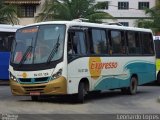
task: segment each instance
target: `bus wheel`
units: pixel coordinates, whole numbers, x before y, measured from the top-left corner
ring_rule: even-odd
[[[31,100],[34,101],[39,101],[39,96],[31,96]]]
[[[85,86],[83,82],[80,82],[78,89],[77,100],[78,103],[84,103],[84,99],[86,92]]]
[[[128,87],[128,92],[131,96],[132,95],[136,94],[137,90],[138,81],[136,77],[133,76],[131,79],[129,89]]]

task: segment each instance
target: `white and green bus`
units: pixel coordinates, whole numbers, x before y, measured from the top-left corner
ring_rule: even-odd
[[[10,72],[10,85],[13,95],[24,95],[31,96],[32,100],[38,100],[40,96],[67,95],[74,95],[79,102],[84,102],[84,98],[87,93],[91,91],[102,91],[114,89],[121,89],[124,93],[135,94],[137,91],[137,86],[143,84],[156,80],[156,75],[155,54],[153,40],[152,31],[148,29],[144,29],[112,25],[97,24],[93,23],[70,21],[52,21],[50,22],[46,22],[38,23],[21,28],[17,31],[12,51],[9,70]]]

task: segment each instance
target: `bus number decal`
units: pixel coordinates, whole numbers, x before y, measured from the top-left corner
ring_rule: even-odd
[[[48,76],[50,74],[46,73],[34,73],[34,76],[37,77],[44,76]]]

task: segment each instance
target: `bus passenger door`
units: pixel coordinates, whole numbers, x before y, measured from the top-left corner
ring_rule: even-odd
[[[72,31],[67,34],[69,34],[68,39],[68,44],[67,48],[68,56],[68,80],[69,80],[73,81],[69,84],[72,86],[68,87],[69,91],[74,91],[75,89],[75,92],[78,88],[79,83],[82,78],[86,78],[88,75],[88,64],[86,55],[87,55],[86,38],[85,31],[81,30],[72,30]],[[75,88],[74,90],[72,89]]]

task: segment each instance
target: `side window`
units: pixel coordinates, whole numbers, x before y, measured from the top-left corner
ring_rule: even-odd
[[[80,31],[74,31],[76,32],[71,32],[69,33],[68,42],[68,54],[72,54],[72,55],[76,54],[81,55],[86,55],[87,54],[86,41],[85,37],[85,33]]]
[[[124,32],[117,30],[111,30],[110,33],[110,37],[112,52],[112,54],[125,54],[126,53],[125,42]]]
[[[92,29],[92,34],[93,48],[93,54],[107,54],[108,53],[108,49],[107,44],[106,34],[105,30],[96,29]]]
[[[128,44],[128,50],[129,54],[141,54],[141,45],[140,47],[141,43],[139,37],[139,36],[138,32],[128,31],[127,34],[127,38],[128,42],[127,40]]]
[[[75,34],[77,38],[77,53],[80,54],[85,55],[86,53],[86,46],[85,41],[86,43],[85,39],[85,35],[84,32],[76,32]]]
[[[142,44],[143,54],[153,54],[154,52],[153,41],[152,34],[148,33],[141,33],[141,37],[143,45]]]
[[[14,33],[0,33],[0,51],[10,51],[11,49],[12,42],[14,38]]]

